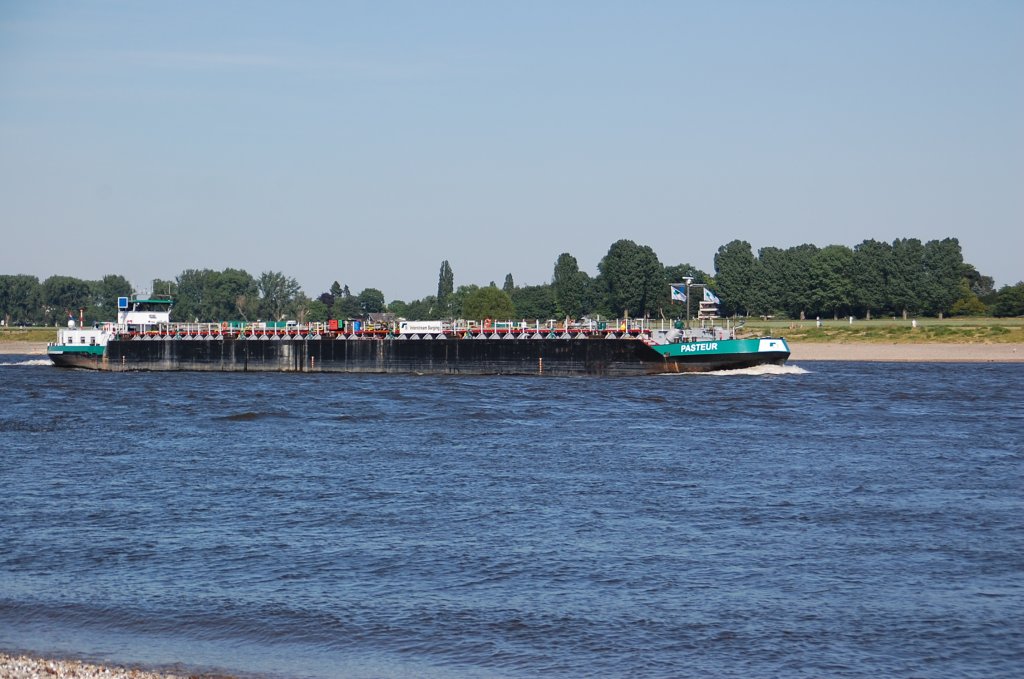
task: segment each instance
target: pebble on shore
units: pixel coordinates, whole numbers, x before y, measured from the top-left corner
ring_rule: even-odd
[[[175,674],[141,670],[137,668],[99,665],[73,660],[51,659],[22,655],[14,656],[0,652],[0,679],[127,679],[197,679],[201,677],[212,679],[217,675],[222,679],[229,679],[221,675]]]

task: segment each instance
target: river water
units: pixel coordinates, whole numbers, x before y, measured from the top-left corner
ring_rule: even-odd
[[[291,677],[1020,677],[1024,659],[1024,365],[819,363],[725,374],[634,378],[559,378],[153,373],[108,374],[52,368],[36,357],[3,356],[0,364],[0,649],[231,673]]]

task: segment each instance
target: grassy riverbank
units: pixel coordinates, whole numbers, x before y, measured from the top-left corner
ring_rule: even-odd
[[[846,319],[839,320],[823,319],[820,328],[814,319],[803,321],[771,321],[749,320],[741,331],[742,336],[782,335],[792,342],[809,343],[925,344],[941,343],[964,344],[1011,344],[1024,343],[1024,318],[989,318],[917,319],[916,328],[910,320],[894,320],[889,318],[868,321],[856,319],[851,323]]]
[[[55,341],[57,337],[57,332],[56,328],[42,327],[18,328],[6,328],[0,328],[0,342],[32,342],[36,343],[41,342],[45,343]]]

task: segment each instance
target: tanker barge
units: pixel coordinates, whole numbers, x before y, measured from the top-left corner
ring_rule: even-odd
[[[119,298],[118,321],[86,329],[69,320],[69,328],[60,330],[58,341],[48,346],[47,354],[55,366],[112,371],[250,371],[486,375],[594,375],[621,376],[710,371],[786,363],[791,351],[783,338],[736,339],[733,329],[718,327],[684,328],[681,323],[661,322],[659,327],[644,318],[606,323],[473,322],[403,321],[369,325],[359,321],[300,324],[294,323],[171,323],[169,299]]]

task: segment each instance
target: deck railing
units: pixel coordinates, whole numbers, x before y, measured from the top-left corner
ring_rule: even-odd
[[[233,322],[211,323],[165,323],[150,325],[128,325],[104,324],[103,330],[121,336],[181,337],[257,337],[266,336],[289,337],[340,336],[373,337],[411,335],[477,336],[539,334],[545,337],[561,336],[567,333],[572,336],[606,336],[610,334],[634,336],[646,335],[680,329],[684,337],[706,336],[709,332],[729,330],[728,326],[720,328],[711,325],[681,330],[678,320],[637,318],[633,319],[589,319],[581,321],[565,320],[478,320],[460,319],[449,321],[412,324],[408,327],[430,327],[428,331],[401,330],[397,322],[379,323],[365,323],[361,321],[339,322],[336,328],[333,323],[247,323]]]

